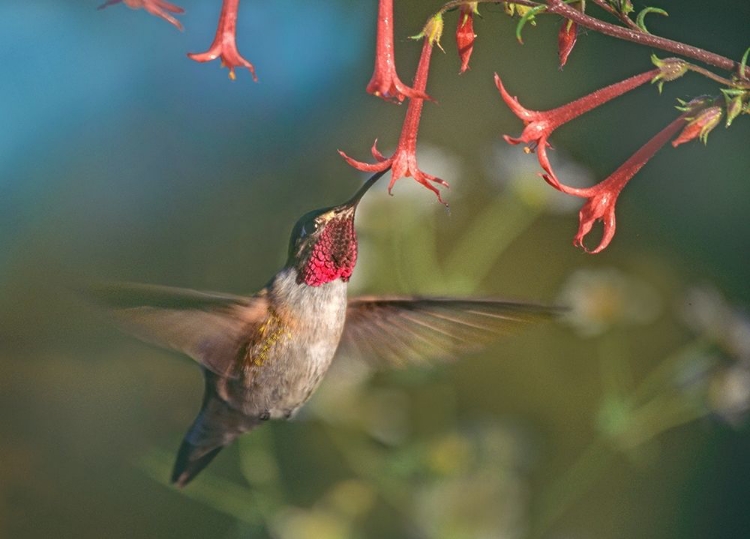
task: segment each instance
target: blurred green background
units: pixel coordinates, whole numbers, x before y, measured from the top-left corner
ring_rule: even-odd
[[[102,280],[124,280],[241,293],[256,291],[284,262],[289,231],[301,213],[345,200],[364,179],[337,156],[336,148],[364,160],[375,137],[387,155],[397,141],[405,108],[387,104],[363,92],[372,70],[376,2],[244,2],[238,22],[238,48],[256,67],[259,83],[240,70],[234,83],[218,65],[191,63],[184,54],[207,49],[215,29],[219,1],[183,0],[185,33],[152,16],[120,5],[96,12],[96,2],[3,1],[0,10],[0,297],[0,537],[441,538],[659,538],[746,537],[750,524],[750,435],[744,415],[750,403],[750,323],[742,307],[748,305],[750,125],[743,116],[728,130],[717,128],[705,149],[696,142],[659,153],[626,188],[617,206],[618,234],[604,254],[589,256],[572,247],[579,203],[558,196],[537,177],[536,159],[501,141],[500,134],[519,134],[522,126],[503,105],[491,80],[495,71],[527,107],[545,110],[650,67],[649,50],[585,32],[564,71],[557,70],[557,20],[542,20],[516,44],[513,23],[495,6],[483,7],[471,70],[460,77],[452,34],[456,14],[446,18],[445,54],[434,55],[428,89],[440,105],[426,104],[419,139],[420,167],[451,182],[448,213],[430,193],[404,178],[388,198],[382,185],[366,198],[359,215],[360,259],[352,284],[355,293],[477,294],[572,305],[566,321],[533,327],[455,365],[379,373],[351,361],[339,365],[297,421],[269,425],[228,449],[183,493],[165,485],[174,452],[201,402],[202,376],[191,362],[124,337],[72,291],[80,283]],[[695,75],[657,91],[646,86],[560,129],[552,138],[561,178],[573,181],[603,179],[675,115],[674,100],[717,90]],[[648,29],[738,59],[750,43],[750,7],[744,1],[661,1],[670,18],[651,16]],[[409,82],[421,46],[409,40],[438,2],[396,0],[396,49],[400,76]]]

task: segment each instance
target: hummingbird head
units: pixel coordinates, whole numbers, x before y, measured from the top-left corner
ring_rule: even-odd
[[[355,266],[357,257],[357,240],[354,225],[355,208],[367,190],[383,175],[385,171],[372,176],[351,199],[342,205],[311,211],[300,218],[293,228],[290,240],[288,265],[296,268],[298,273],[297,282],[311,286],[319,286],[339,278],[345,282],[349,280]]]

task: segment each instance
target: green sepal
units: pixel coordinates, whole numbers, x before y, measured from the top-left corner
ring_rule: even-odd
[[[528,21],[533,25],[535,24],[534,16],[548,9],[546,5],[541,5],[533,8],[524,14],[517,24],[516,31],[516,37],[519,44],[523,44],[523,40],[521,36],[522,30]]]
[[[750,46],[745,52],[742,57],[739,68],[739,75],[741,78],[745,78],[745,72],[749,54],[750,56]]]

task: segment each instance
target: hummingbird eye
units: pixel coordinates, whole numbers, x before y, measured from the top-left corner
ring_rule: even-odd
[[[316,219],[309,222],[305,223],[302,227],[300,231],[300,237],[304,238],[308,236],[308,235],[317,231],[320,225],[317,219]]]

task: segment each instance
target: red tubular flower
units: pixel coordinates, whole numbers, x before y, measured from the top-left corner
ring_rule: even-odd
[[[366,88],[367,92],[388,101],[402,102],[405,97],[414,98],[430,98],[424,92],[420,92],[405,85],[398,77],[395,65],[393,29],[393,0],[380,0],[379,4],[377,28],[375,67],[373,75]]]
[[[579,212],[579,228],[574,240],[574,245],[582,248],[588,253],[597,253],[606,248],[611,241],[615,233],[616,224],[615,217],[615,205],[620,192],[629,181],[645,164],[684,124],[689,113],[684,113],[672,122],[637,151],[623,164],[607,178],[595,186],[588,188],[574,188],[561,184],[553,175],[543,174],[544,179],[555,188],[564,193],[588,199]],[[583,243],[584,238],[591,230],[596,220],[602,221],[604,228],[602,239],[597,247],[593,250],[589,250]]]
[[[519,138],[514,138],[507,135],[503,137],[509,144],[517,144],[524,143],[530,145],[525,149],[529,152],[537,150],[538,161],[547,174],[554,176],[545,150],[549,146],[548,139],[554,130],[565,123],[651,80],[659,74],[658,68],[629,78],[598,90],[563,106],[547,111],[535,111],[526,109],[520,105],[516,97],[510,96],[505,89],[499,76],[495,73],[495,83],[503,99],[513,113],[521,119],[526,126]]]
[[[568,58],[574,47],[577,41],[578,27],[577,23],[569,20],[563,20],[563,21],[558,34],[558,50],[560,65],[561,69],[567,62]]]
[[[723,109],[719,106],[710,106],[700,111],[696,116],[691,119],[677,138],[672,141],[672,146],[675,147],[698,137],[706,145],[708,134],[720,123],[723,113]]]
[[[234,81],[236,77],[234,70],[237,67],[243,67],[249,70],[253,78],[257,82],[254,66],[239,54],[236,44],[236,24],[239,4],[239,0],[223,0],[216,35],[208,51],[201,53],[189,53],[188,57],[197,62],[208,62],[220,57],[222,67],[229,67],[229,77]]]
[[[353,167],[361,171],[374,172],[384,171],[391,167],[391,178],[388,188],[389,194],[397,179],[406,176],[413,177],[416,181],[435,193],[439,201],[444,204],[439,191],[433,184],[449,187],[448,183],[441,179],[421,171],[418,167],[416,157],[416,142],[424,99],[417,97],[411,97],[409,102],[402,130],[395,153],[390,158],[385,158],[377,149],[375,141],[371,150],[373,156],[377,162],[371,164],[358,161],[346,155],[343,151],[339,150],[340,155]],[[414,89],[423,95],[427,84],[430,60],[433,46],[439,39],[442,28],[442,18],[438,18],[428,23],[428,27],[432,24],[436,28],[426,28],[424,34],[426,35],[414,81]]]
[[[459,74],[464,73],[469,67],[469,63],[473,50],[474,43],[476,36],[474,32],[473,24],[474,14],[478,14],[478,2],[469,2],[471,3],[461,5],[456,32],[456,39],[457,47],[461,64]]]
[[[132,9],[144,9],[149,13],[165,20],[181,30],[183,30],[182,24],[173,16],[169,13],[179,14],[183,14],[185,10],[180,7],[164,0],[108,0],[97,8],[101,10],[111,5],[123,2]]]

